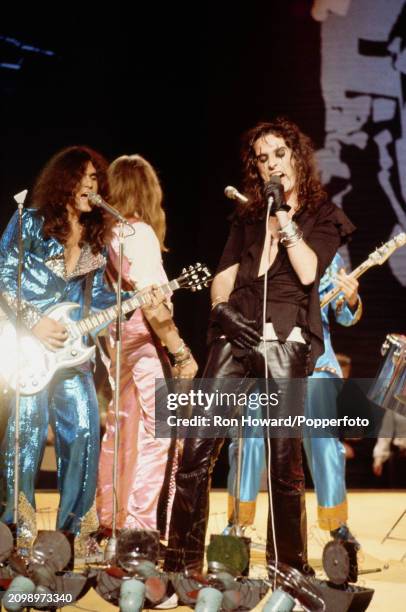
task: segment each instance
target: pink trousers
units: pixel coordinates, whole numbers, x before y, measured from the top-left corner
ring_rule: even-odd
[[[164,378],[162,360],[166,356],[159,353],[149,328],[140,310],[133,314],[131,319],[123,324],[120,403],[118,470],[118,482],[116,495],[118,503],[117,520],[117,528],[161,529],[162,535],[166,533],[175,490],[175,475],[177,464],[177,452],[173,453],[172,462],[168,467],[169,454],[171,439],[155,439],[155,378]],[[105,527],[111,527],[113,502],[113,464],[115,425],[113,401],[109,406],[105,433],[102,442],[100,458],[97,495],[97,506],[100,524]],[[157,516],[158,502],[164,483],[168,494],[163,502],[166,506],[166,526],[158,525]],[[110,328],[109,349],[111,362],[110,367],[110,377],[114,382],[115,372],[115,351],[114,330]],[[167,481],[163,483],[167,472]]]

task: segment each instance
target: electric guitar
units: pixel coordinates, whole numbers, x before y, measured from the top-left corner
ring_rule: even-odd
[[[83,337],[99,327],[109,323],[117,317],[118,309],[116,305],[90,315],[78,321],[71,320],[70,313],[81,306],[71,302],[64,302],[48,308],[43,314],[61,323],[68,330],[68,337],[62,348],[51,350],[44,346],[36,337],[29,333],[22,333],[18,343],[15,327],[11,322],[5,319],[0,327],[0,340],[1,344],[0,367],[1,376],[7,386],[16,390],[18,377],[21,395],[34,395],[45,388],[58,370],[77,366],[92,358],[95,352],[95,346],[88,346],[83,343]],[[185,288],[195,291],[199,290],[208,285],[211,274],[205,265],[199,263],[183,270],[179,277],[159,287],[166,297],[179,288]],[[138,293],[122,303],[122,313],[126,314],[144,305],[148,305],[152,300],[152,292]]]
[[[367,271],[367,270],[376,265],[381,265],[399,248],[406,245],[406,233],[401,232],[370,254],[367,259],[348,275],[353,278],[358,278]],[[337,287],[335,287],[326,294],[320,302],[320,307],[322,308],[331,302],[342,290]]]

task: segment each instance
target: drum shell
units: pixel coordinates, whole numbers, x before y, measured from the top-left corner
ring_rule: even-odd
[[[406,407],[400,408],[401,403],[396,400],[396,396],[405,391],[406,379],[406,336],[399,334],[388,334],[381,348],[381,353],[384,358],[376,377],[368,392],[368,398],[374,403],[384,408],[404,412]]]

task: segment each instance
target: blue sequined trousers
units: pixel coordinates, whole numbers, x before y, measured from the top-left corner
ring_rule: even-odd
[[[20,406],[20,442],[21,450],[20,473],[20,492],[24,493],[30,504],[35,508],[34,490],[36,477],[42,460],[47,436],[48,424],[50,424],[55,434],[55,448],[57,459],[58,488],[61,495],[56,528],[74,533],[79,533],[81,520],[93,505],[96,487],[99,449],[99,416],[97,399],[91,371],[81,371],[70,369],[60,371],[44,391],[32,396],[22,396]],[[14,446],[15,420],[10,418],[5,441],[9,450],[5,456],[5,465],[7,480],[7,504],[2,518],[3,522],[11,523],[13,519],[14,469]],[[14,399],[10,411],[14,414]]]

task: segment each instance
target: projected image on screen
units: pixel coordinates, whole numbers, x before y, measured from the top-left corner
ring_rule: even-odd
[[[406,85],[406,4],[405,0],[333,0],[315,0],[312,9],[312,17],[321,22],[321,86],[325,107],[325,146],[317,153],[324,183],[328,186],[335,202],[343,207],[358,227],[357,241],[351,246],[347,255],[353,263],[358,261],[358,250],[371,250],[379,243],[406,229],[406,107],[405,103]],[[393,255],[389,263],[393,275],[398,283],[406,287],[406,252],[403,248]]]

